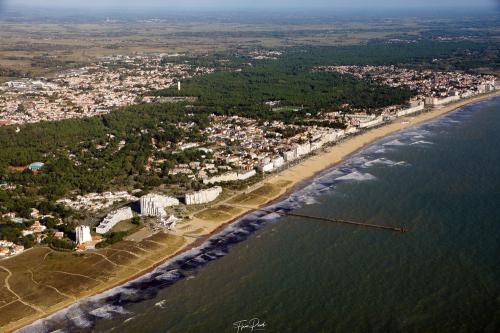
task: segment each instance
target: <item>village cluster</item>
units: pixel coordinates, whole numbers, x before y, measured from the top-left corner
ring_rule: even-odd
[[[185,164],[178,164],[168,172],[173,175],[182,174],[206,184],[212,184],[239,181],[244,181],[260,173],[268,173],[281,169],[290,163],[330,143],[338,141],[353,130],[333,129],[315,126],[300,126],[285,124],[279,121],[267,122],[260,124],[257,120],[239,116],[210,116],[211,125],[202,132],[208,139],[203,142],[191,142],[181,144],[180,148],[200,149],[211,152],[211,158]],[[290,128],[296,134],[288,137],[281,133]],[[190,125],[179,123],[178,127],[187,127]],[[155,160],[156,165],[164,160]]]
[[[109,112],[118,107],[139,103],[143,94],[159,89],[164,89],[178,83],[182,80],[193,75],[210,73],[212,69],[198,67],[193,69],[189,64],[174,64],[167,61],[174,55],[159,54],[159,55],[117,56],[101,57],[96,64],[78,69],[66,71],[53,78],[26,79],[8,82],[0,88],[0,125],[31,123],[48,120],[89,117]]]
[[[327,66],[315,68],[318,71],[324,71],[337,72],[343,74],[350,74],[359,78],[367,78],[375,80],[392,87],[406,87],[418,93],[418,99],[422,100],[432,97],[443,98],[451,96],[459,96],[463,98],[469,97],[480,93],[484,93],[495,89],[495,76],[489,75],[477,75],[455,71],[445,72],[426,70],[412,69],[392,65],[394,66]]]
[[[20,253],[24,251],[24,246],[20,245],[17,245],[12,242],[3,240],[0,240],[0,258],[8,256],[12,256]]]

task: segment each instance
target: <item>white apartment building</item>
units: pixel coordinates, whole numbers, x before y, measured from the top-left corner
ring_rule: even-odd
[[[144,196],[140,198],[140,205],[141,215],[146,216],[163,216],[165,213],[165,208],[168,207],[175,206],[179,205],[179,199],[171,197],[153,193]]]
[[[409,108],[401,110],[396,113],[396,116],[399,117],[406,116],[420,111],[424,110],[425,104],[424,102],[421,102],[416,105],[413,105]]]
[[[110,231],[114,226],[120,222],[125,220],[132,219],[133,215],[132,211],[130,207],[124,207],[112,212],[101,222],[99,226],[96,227],[96,232],[100,234],[104,234]]]
[[[90,231],[90,227],[86,226],[78,226],[76,229],[76,238],[77,244],[81,244],[92,241],[92,239]]]
[[[217,186],[212,188],[192,193],[186,194],[185,197],[185,201],[186,205],[204,204],[215,200],[222,192],[222,188],[219,186]]]

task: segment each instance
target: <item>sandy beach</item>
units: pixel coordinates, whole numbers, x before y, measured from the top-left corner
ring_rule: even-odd
[[[185,224],[181,224],[172,235],[184,240],[157,257],[146,267],[123,274],[98,285],[75,297],[61,302],[39,313],[31,314],[0,328],[1,331],[11,332],[44,317],[48,316],[84,298],[98,294],[145,274],[166,261],[188,250],[201,244],[213,235],[217,233],[242,216],[254,210],[267,205],[271,202],[288,195],[305,182],[324,170],[341,162],[354,153],[377,140],[394,133],[430,120],[436,118],[466,105],[471,104],[500,95],[499,91],[465,100],[436,109],[416,115],[400,118],[391,123],[348,138],[343,141],[320,152],[278,173],[270,175],[260,182],[243,191],[236,191],[226,198],[210,207],[194,212],[192,220]]]

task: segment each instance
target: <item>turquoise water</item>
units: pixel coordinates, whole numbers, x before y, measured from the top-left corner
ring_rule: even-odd
[[[26,329],[25,331],[64,329],[69,331],[122,332],[236,332],[233,322],[257,317],[266,327],[266,332],[500,332],[500,216],[500,98],[467,107],[442,118],[384,139],[354,156],[344,164],[326,172],[306,187],[272,209],[325,217],[350,219],[385,225],[404,226],[411,231],[403,234],[389,231],[355,227],[293,217],[250,216],[202,249],[194,251],[180,260],[167,264],[148,277],[79,305]]]

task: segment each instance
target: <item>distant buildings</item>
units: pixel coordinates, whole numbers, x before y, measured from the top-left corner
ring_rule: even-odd
[[[495,86],[495,77],[491,75],[478,75],[455,71],[446,72],[431,70],[419,70],[395,66],[355,66],[329,66],[317,67],[315,71],[332,71],[344,74],[350,74],[360,78],[370,78],[392,87],[406,87],[418,93],[420,97],[429,96],[445,97],[456,94],[461,95],[470,91],[477,93],[485,93],[494,90]],[[442,105],[450,101],[441,103]]]
[[[179,199],[171,197],[157,194],[149,194],[140,198],[140,207],[141,215],[146,216],[161,216],[165,215],[165,208],[179,205]]]
[[[112,212],[100,223],[100,225],[96,227],[96,232],[100,234],[104,234],[110,231],[114,226],[120,222],[125,220],[132,219],[133,215],[132,211],[130,207],[125,207]]]
[[[76,229],[76,240],[77,244],[81,244],[92,241],[92,239],[90,231],[90,227],[86,226],[78,226]]]
[[[58,120],[74,118],[90,117],[109,112],[118,107],[134,104],[138,102],[138,97],[149,91],[167,88],[176,84],[180,89],[180,80],[195,75],[210,73],[213,69],[199,66],[195,68],[188,64],[162,63],[163,56],[153,54],[146,56],[116,56],[102,58],[95,63],[86,67],[63,72],[53,78],[27,79],[8,82],[0,86],[0,90],[5,93],[0,94],[0,110],[4,110],[1,124],[16,124],[31,123],[46,120]]]

